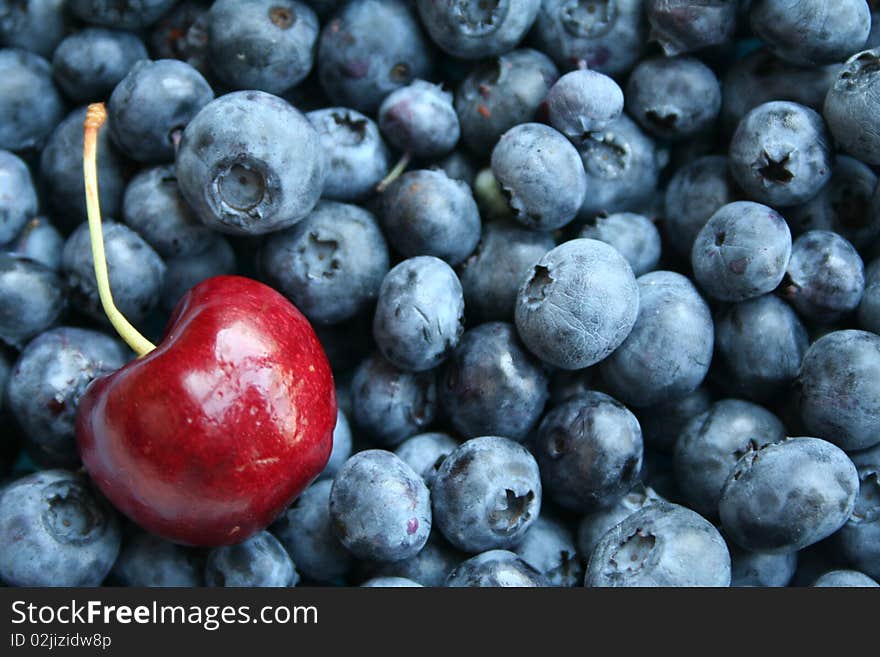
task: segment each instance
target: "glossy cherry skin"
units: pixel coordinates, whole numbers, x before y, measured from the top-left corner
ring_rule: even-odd
[[[270,524],[321,472],[331,452],[336,413],[335,389],[327,358],[309,322],[288,300],[268,286],[248,278],[221,275],[199,283],[180,301],[157,349],[90,385],[79,404],[77,422],[77,439],[83,463],[99,488],[118,509],[149,531],[176,542],[202,547],[238,543]]]

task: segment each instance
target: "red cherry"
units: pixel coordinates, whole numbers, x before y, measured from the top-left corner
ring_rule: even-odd
[[[95,380],[79,402],[76,434],[84,466],[100,489],[117,508],[147,530],[179,543],[209,546],[240,542],[269,525],[322,471],[330,455],[336,415],[335,391],[329,362],[309,322],[287,299],[266,285],[244,277],[222,276],[205,280],[187,293],[178,305],[160,344],[155,348],[129,324],[113,305],[106,271],[95,180],[94,141],[104,117],[100,106],[92,106],[86,122],[85,170],[90,225],[97,280],[106,312],[121,336],[142,356],[106,377]]]
[[[165,336],[155,350],[96,382],[87,391],[79,405],[77,435],[83,463],[99,488],[117,508],[149,531],[175,541],[195,545],[216,545],[240,542],[270,524],[321,472],[329,458],[336,415],[335,393],[329,365],[315,333],[303,315],[275,290],[248,278],[225,276],[206,280],[191,290],[181,301]]]

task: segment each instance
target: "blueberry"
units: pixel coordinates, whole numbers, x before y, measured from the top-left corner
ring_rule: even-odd
[[[534,457],[522,446],[504,437],[484,436],[466,441],[445,458],[431,487],[435,524],[446,539],[459,549],[473,553],[498,548],[509,548],[517,544],[539,515],[541,507],[542,488],[538,466]]]
[[[222,81],[232,89],[257,89],[272,93],[279,94],[302,81],[311,71],[319,30],[317,14],[309,6],[295,0],[219,0],[212,4],[207,19],[210,59],[213,70]]]
[[[208,17],[210,7],[196,0],[184,0],[162,17],[150,30],[150,42],[151,50],[157,58],[166,59],[174,58],[185,62],[207,76],[212,74],[209,59],[209,46]]]
[[[868,164],[876,165],[880,163],[880,128],[878,120],[877,104],[880,100],[880,47],[853,55],[839,71],[826,97],[823,112],[829,128],[837,143],[844,151]]]
[[[101,28],[86,28],[66,37],[56,49],[52,58],[53,75],[59,87],[73,102],[82,103],[108,98],[116,85],[126,76],[136,62],[148,58],[147,49],[139,37],[132,33]]]
[[[139,531],[130,538],[124,541],[122,549],[111,572],[111,578],[121,586],[136,587],[198,587],[202,585],[203,575],[201,565],[193,552],[186,548],[145,532]]]
[[[843,61],[863,47],[870,31],[871,19],[870,8],[865,0],[839,0],[832,5],[823,0],[800,0],[793,3],[788,0],[758,0],[751,5],[750,18],[751,26],[756,36],[763,40],[774,53],[783,59],[797,65],[812,66]]]
[[[767,295],[726,307],[716,318],[715,325],[716,369],[723,377],[723,385],[731,391],[756,401],[763,401],[787,390],[787,386],[796,378],[803,357],[809,345],[809,338],[805,328],[789,305],[774,295]]]
[[[481,226],[479,210],[468,185],[448,177],[445,172],[432,170],[416,170],[405,173],[393,182],[384,192],[381,201],[381,223],[392,247],[403,256],[410,257],[424,255],[435,256],[454,266],[459,264],[473,252],[480,238]]]
[[[856,468],[844,452],[830,443],[816,438],[791,438],[787,440],[749,451],[741,458],[727,480],[720,499],[719,512],[725,534],[742,547],[751,550],[777,553],[798,550],[822,540],[842,527],[853,510],[859,486]]]
[[[376,588],[403,588],[422,587],[422,585],[408,578],[391,576],[383,576],[369,579],[360,585],[361,587]]]
[[[297,568],[305,577],[320,582],[335,582],[345,577],[353,563],[352,555],[343,547],[333,532],[329,503],[333,481],[326,478],[313,484],[303,492],[272,526],[272,531],[292,558]]]
[[[8,391],[9,408],[26,437],[32,452],[38,461],[54,465],[73,465],[79,462],[75,440],[75,421],[79,400],[92,380],[112,372],[123,366],[129,356],[119,342],[99,332],[78,328],[60,327],[45,332],[29,343],[21,353],[9,380]]]
[[[402,577],[426,587],[439,587],[443,586],[449,573],[463,560],[463,556],[451,546],[435,531],[430,536],[428,541],[419,553],[412,557],[401,561],[380,563],[375,564],[376,568],[376,574],[385,577]]]
[[[637,511],[650,504],[662,500],[658,493],[648,486],[637,484],[632,489],[612,506],[598,510],[584,516],[578,525],[577,538],[577,550],[586,560],[590,557],[600,540],[606,532],[620,523]]]
[[[766,102],[778,100],[792,101],[821,112],[828,91],[837,73],[839,66],[813,67],[799,67],[778,59],[765,48],[761,48],[732,63],[725,76],[722,88],[722,121],[727,130],[732,131],[749,111]]]
[[[813,587],[825,587],[848,588],[852,587],[871,588],[875,588],[880,587],[880,583],[860,572],[852,570],[836,570],[827,572],[821,576],[813,583]]]
[[[449,178],[463,182],[470,187],[474,186],[477,173],[473,163],[467,154],[461,151],[455,150],[437,162],[429,166],[430,169],[445,172]]]
[[[575,217],[584,200],[587,189],[587,180],[576,149],[559,132],[543,124],[525,123],[512,128],[502,136],[492,153],[492,171],[507,197],[514,216],[523,225],[536,230],[553,230],[566,225]]]
[[[422,477],[429,488],[431,487],[439,469],[446,457],[457,448],[459,443],[453,438],[447,434],[434,432],[415,435],[407,439],[399,445],[395,451],[396,455]]]
[[[772,291],[779,285],[785,275],[792,249],[790,229],[783,218],[774,210],[764,205],[747,201],[738,201],[723,206],[712,215],[697,235],[692,248],[691,262],[696,280],[704,291],[715,299],[731,302],[744,301]]]
[[[714,517],[717,513],[718,505],[725,482],[741,457],[748,452],[785,439],[785,428],[779,419],[761,406],[737,399],[726,399],[714,403],[709,410],[695,417],[684,427],[676,445],[674,462],[677,482],[689,507],[707,517]]]
[[[202,253],[211,245],[214,233],[198,221],[180,193],[173,165],[162,165],[143,169],[131,179],[126,187],[123,199],[122,216],[126,224],[138,233],[165,259]]]
[[[428,490],[422,478],[400,459],[390,452],[375,449],[358,452],[348,460],[337,475],[331,489],[329,507],[334,531],[343,545],[357,557],[382,561],[396,561],[412,557],[421,550],[427,540],[432,524],[431,502]]]
[[[544,361],[564,369],[581,369],[603,360],[623,342],[635,324],[639,306],[639,290],[629,264],[613,247],[597,240],[577,239],[566,242],[550,251],[532,268],[520,287],[515,313],[516,325],[521,338],[528,348]]]
[[[654,223],[644,216],[639,214],[625,212],[607,215],[602,214],[586,222],[578,237],[598,240],[611,245],[623,255],[632,268],[634,275],[639,276],[656,268],[661,256],[661,237]]]
[[[858,318],[860,327],[880,335],[880,260],[873,260],[865,271],[865,289],[858,310]]]
[[[85,477],[65,470],[45,470],[19,479],[0,489],[0,579],[13,586],[41,587],[56,586],[100,586],[116,559],[120,545],[119,524],[115,513],[106,501],[93,491]]]
[[[136,324],[144,320],[150,311],[157,306],[162,288],[165,272],[165,264],[155,251],[136,233],[124,225],[106,219],[103,223],[103,232],[110,285],[116,305],[127,319]],[[65,243],[62,256],[63,271],[67,282],[69,299],[72,306],[103,323],[106,319],[99,297],[87,223],[82,223],[71,235]]]
[[[726,43],[734,36],[739,8],[739,0],[719,0],[708,2],[696,0],[646,0],[645,5],[646,14],[651,27],[649,38],[659,43],[667,56],[696,51]]]
[[[370,196],[389,169],[389,153],[376,124],[372,119],[352,109],[330,107],[309,112],[306,116],[316,129],[329,161],[329,168],[322,195],[326,199],[352,202],[362,200]]]
[[[453,106],[453,95],[441,86],[420,80],[415,81],[390,93],[383,101],[378,111],[378,122],[383,135],[394,148],[419,158],[436,159],[449,153],[457,144],[460,134],[460,127],[458,117]]]
[[[472,256],[465,261],[459,271],[465,299],[465,307],[469,316],[477,320],[495,320],[512,321],[519,287],[530,268],[543,256],[555,246],[554,238],[548,233],[529,230],[511,222],[497,221],[484,225],[481,240]]]
[[[86,114],[86,107],[80,107],[72,112],[60,122],[49,138],[40,156],[39,177],[47,192],[45,197],[55,211],[59,225],[63,228],[72,229],[87,218],[82,158],[84,135],[83,125]],[[96,152],[100,208],[105,216],[120,216],[125,182],[123,169],[124,161],[112,142],[109,130],[103,130],[98,133]]]
[[[166,267],[163,285],[160,298],[161,306],[166,312],[171,312],[186,292],[197,284],[208,278],[215,276],[235,273],[235,255],[229,243],[221,236],[212,234],[204,251],[192,255],[170,258],[165,261]]]
[[[28,259],[36,261],[54,271],[61,270],[61,254],[63,247],[64,239],[58,230],[44,217],[35,217],[28,222],[15,241],[6,246],[9,252]]]
[[[174,159],[177,141],[189,122],[214,98],[213,91],[204,78],[197,70],[185,63],[177,60],[141,60],[134,65],[127,74],[114,88],[107,106],[109,130],[115,142],[127,156],[141,162],[168,162]]]
[[[736,187],[729,173],[727,157],[718,155],[709,155],[696,159],[677,170],[669,182],[665,194],[665,207],[664,230],[667,243],[679,254],[689,257],[697,235],[708,220],[718,209],[734,201],[737,195]]]
[[[440,388],[440,401],[456,432],[467,438],[484,435],[497,435],[520,441],[526,437],[539,420],[548,396],[548,377],[542,365],[520,343],[513,325],[501,322],[492,322],[477,326],[465,333],[446,365]]]
[[[815,230],[806,232],[795,240],[782,293],[798,312],[807,319],[821,323],[831,323],[857,308],[863,295],[865,282],[863,261],[850,243],[838,234],[828,231]]]
[[[532,37],[538,48],[550,55],[561,68],[571,69],[583,62],[591,69],[610,75],[619,75],[628,71],[641,56],[645,45],[646,27],[644,15],[643,0],[606,0],[598,3],[587,0],[543,0],[532,33]]]
[[[28,221],[37,214],[38,206],[38,199],[35,187],[29,170],[24,162],[14,154],[8,151],[0,150],[0,244],[7,243],[13,240],[22,230]]]
[[[262,234],[291,226],[306,216],[316,204],[321,194],[328,167],[320,137],[304,115],[280,98],[260,91],[242,91],[228,94],[208,103],[187,125],[177,154],[176,171],[181,192],[203,223],[216,230],[239,235]]]
[[[462,142],[473,152],[480,155],[489,154],[501,135],[517,125],[534,120],[552,85],[558,77],[558,69],[546,55],[533,49],[519,49],[487,60],[477,65],[462,82],[457,91],[454,104],[460,123]]]
[[[829,333],[812,344],[804,357],[798,379],[799,402],[802,419],[808,431],[849,451],[868,448],[880,442],[880,347],[880,336],[865,331],[845,330]]]
[[[786,552],[774,554],[746,551],[732,544],[730,548],[731,558],[731,587],[785,587],[789,585],[796,571],[798,560],[798,552]]]
[[[424,26],[436,44],[447,53],[454,57],[466,59],[477,59],[501,54],[511,50],[521,41],[534,22],[542,0],[495,0],[481,4],[465,0],[417,0],[417,6]]]
[[[296,586],[299,576],[288,553],[277,539],[267,531],[262,531],[240,544],[213,548],[208,555],[205,570],[205,581],[207,586],[216,587],[285,587]]]
[[[67,12],[67,0],[29,0],[25,2],[3,2],[0,6],[0,42],[10,47],[23,48],[44,57],[50,57],[57,46],[63,39],[69,26],[69,18]]]
[[[838,233],[860,249],[870,246],[880,234],[880,194],[874,194],[878,179],[869,166],[841,154],[836,160],[831,179],[818,194],[804,204],[787,210],[786,217],[795,235],[811,230],[830,230]]]
[[[720,84],[713,71],[695,57],[656,57],[643,60],[638,64],[629,77],[626,89],[626,99],[628,111],[648,132],[665,139],[682,139],[711,129],[720,113],[722,98]]]
[[[375,300],[389,265],[388,249],[378,225],[372,214],[358,206],[322,200],[304,219],[288,229],[270,235],[260,251],[259,260],[260,269],[273,286],[287,296],[312,321],[320,323],[337,323],[351,318]]]
[[[26,258],[0,252],[0,342],[19,349],[28,341],[56,323],[66,308],[66,300],[61,279],[55,272],[41,264]]]
[[[809,107],[786,101],[775,101],[762,104],[748,112],[740,122],[731,140],[729,158],[731,173],[750,199],[776,207],[802,204],[815,196],[831,175],[831,160],[830,139],[821,116]]]
[[[643,445],[641,430],[636,417],[619,402],[601,392],[589,392],[556,407],[547,414],[538,427],[534,450],[548,495],[558,504],[575,511],[588,512],[614,505],[628,492],[639,478],[642,463]]]
[[[512,552],[496,549],[483,552],[463,562],[450,573],[446,581],[446,587],[546,587],[550,584],[539,571]]]
[[[627,115],[623,114],[605,129],[589,135],[577,145],[587,178],[587,192],[579,213],[579,218],[588,219],[602,212],[611,213],[625,211],[637,211],[655,192],[661,167],[664,162],[664,154],[658,150],[655,143]]]
[[[367,113],[375,112],[384,98],[392,91],[419,78],[428,79],[433,63],[433,55],[430,45],[408,3],[401,0],[353,0],[343,6],[323,27],[318,45],[317,72],[322,86],[332,102]]]
[[[566,74],[559,78],[549,91],[546,100],[548,116],[551,125],[567,137],[573,141],[580,140],[588,133],[604,129],[616,120],[623,110],[624,98],[622,90],[612,78],[593,70],[581,69]]]
[[[352,383],[353,418],[356,425],[375,441],[383,446],[394,447],[407,438],[425,430],[434,419],[437,405],[437,392],[434,372],[408,372],[398,369],[378,353],[363,361],[356,371]]]
[[[330,456],[324,469],[321,474],[321,477],[334,478],[342,466],[352,454],[352,432],[347,418],[342,409],[337,408],[337,419],[333,434],[333,444]]]
[[[3,48],[0,52],[0,149],[15,151],[42,147],[52,130],[62,120],[64,108],[62,99],[52,81],[50,64],[40,56],[24,50]]]
[[[837,544],[841,553],[849,562],[875,579],[880,578],[880,462],[875,455],[869,462],[857,465],[861,484],[852,515],[837,535]],[[853,457],[858,463],[858,456]]]
[[[730,557],[726,544],[714,526],[695,512],[684,507],[664,502],[655,502],[634,513],[607,532],[599,541],[590,558],[583,585],[591,587],[724,587],[729,586],[731,576]]]
[[[631,331],[618,349],[601,364],[601,373],[611,394],[630,405],[641,407],[671,401],[696,389],[706,376],[711,361],[714,341],[714,328],[709,308],[689,280],[680,274],[668,271],[654,271],[638,278],[639,307],[638,316]]]
[[[555,519],[541,515],[525,534],[522,540],[515,549],[515,553],[525,562],[543,574],[551,586],[562,587],[571,587],[580,586],[583,580],[583,565],[576,549],[572,532],[564,525]]]
[[[455,273],[443,260],[430,256],[421,256],[405,260],[390,270],[381,284],[373,323],[373,336],[379,348],[388,360],[401,369],[412,371],[428,370],[443,362],[457,345],[464,328],[464,303],[461,285]]]
[[[175,4],[175,0],[70,0],[68,4],[73,13],[79,18],[89,23],[122,29],[133,30],[142,29],[149,26],[154,22]]]
[[[678,398],[639,409],[637,413],[646,446],[665,452],[672,451],[683,428],[691,419],[709,409],[712,401],[711,395],[705,387],[701,386],[689,393]]]

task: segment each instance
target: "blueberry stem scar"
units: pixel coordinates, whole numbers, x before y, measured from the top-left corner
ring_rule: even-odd
[[[96,148],[98,132],[106,119],[106,111],[103,102],[88,105],[84,126],[83,168],[90,239],[99,294],[104,311],[112,325],[120,336],[139,357],[144,356],[157,347],[142,335],[123,315],[115,305],[111,293],[104,244],[98,190],[96,155]]]

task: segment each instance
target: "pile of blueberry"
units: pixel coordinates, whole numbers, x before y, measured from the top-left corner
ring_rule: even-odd
[[[879,586],[880,558],[880,15],[864,0],[186,0],[0,0],[0,580],[9,585],[239,586],[346,585],[381,586]],[[112,292],[125,317],[157,338],[182,294],[207,277],[234,272],[266,282],[289,298],[314,324],[334,370],[340,408],[331,459],[322,475],[270,527],[238,545],[196,550],[147,534],[112,508],[82,472],[73,431],[78,403],[88,384],[134,358],[110,329],[99,302],[86,223],[82,157],[85,104],[105,100],[110,118],[98,141],[98,177]]]

